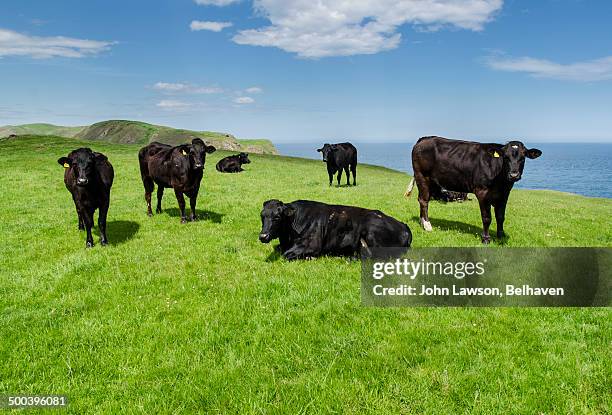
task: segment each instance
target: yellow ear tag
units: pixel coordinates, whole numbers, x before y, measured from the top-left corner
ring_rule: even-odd
[[[185,150],[182,150],[182,154],[185,156],[187,156],[187,154]]]
[[[63,166],[64,168],[68,168],[71,166],[67,163],[64,163]]]
[[[493,157],[498,158],[500,157],[499,153],[497,153],[496,150],[493,154]]]

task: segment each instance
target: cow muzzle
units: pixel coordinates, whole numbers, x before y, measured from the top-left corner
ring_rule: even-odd
[[[199,170],[203,170],[204,166],[204,165],[200,163],[196,163],[194,166],[195,169]]]
[[[88,179],[86,178],[78,178],[77,180],[77,184],[83,186],[88,184]]]
[[[522,175],[518,172],[510,172],[509,175],[509,179],[512,181],[516,181],[520,180],[521,176]]]
[[[271,240],[271,235],[268,233],[260,233],[259,238],[259,240],[263,243],[269,243]]]

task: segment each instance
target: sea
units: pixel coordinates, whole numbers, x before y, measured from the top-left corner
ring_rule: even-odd
[[[533,160],[527,159],[522,179],[516,184],[514,188],[533,189],[547,189],[573,193],[591,197],[612,198],[612,143],[529,143],[529,147],[539,148],[543,153],[541,157]],[[364,143],[352,142],[358,148],[358,162],[382,166],[412,174],[411,157],[412,143]],[[321,159],[320,154],[316,150],[322,143],[274,143],[280,154],[290,156],[315,159]]]

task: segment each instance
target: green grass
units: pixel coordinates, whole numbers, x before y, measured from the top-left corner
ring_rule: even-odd
[[[415,308],[378,309],[360,307],[360,262],[337,258],[287,262],[273,255],[273,246],[258,243],[261,203],[270,197],[290,201],[301,198],[377,208],[409,224],[414,234],[414,246],[480,246],[480,218],[476,202],[430,206],[434,232],[426,233],[417,227],[418,201],[402,197],[409,177],[401,173],[373,166],[359,166],[357,188],[328,188],[325,166],[319,161],[253,154],[244,174],[220,174],[213,169],[217,160],[229,153],[219,152],[209,156],[198,203],[203,220],[180,226],[176,201],[170,190],[164,198],[164,213],[148,219],[137,162],[137,147],[54,138],[25,137],[0,141],[0,238],[0,394],[66,394],[70,398],[69,413],[368,413],[591,414],[611,413],[611,309]],[[611,246],[612,201],[549,191],[512,191],[507,218],[508,246]],[[63,170],[55,160],[82,143],[108,155],[116,170],[108,226],[109,246],[85,249],[85,233],[78,232],[73,203],[63,184]]]

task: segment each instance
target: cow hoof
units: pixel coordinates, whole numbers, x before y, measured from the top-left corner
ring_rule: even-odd
[[[109,243],[105,240],[100,242],[101,246],[107,246],[108,244]]]
[[[84,226],[80,226],[79,225],[78,230],[81,231],[85,230]]]
[[[428,221],[421,220],[421,223],[424,230],[428,232],[431,232],[433,228],[432,227],[431,223]]]
[[[148,217],[152,217],[153,216],[152,212],[148,212],[147,215]]]
[[[86,244],[86,248],[92,248],[94,245],[94,243],[89,241],[87,241]]]
[[[162,213],[162,210],[160,209],[156,209],[156,213],[158,214]]]
[[[186,218],[181,218],[181,224],[186,224],[187,222]]]
[[[193,216],[189,219],[192,221],[198,221],[198,217],[197,216]]]
[[[490,243],[490,238],[482,238],[482,244],[487,245]]]

